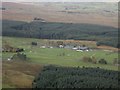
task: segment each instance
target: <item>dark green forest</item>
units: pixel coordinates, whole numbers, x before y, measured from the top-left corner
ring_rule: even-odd
[[[118,74],[120,72],[116,71],[106,70],[98,68],[89,68],[85,67],[81,68],[77,67],[76,68],[70,67],[63,67],[53,66],[49,65],[51,66],[45,66],[41,72],[36,77],[33,82],[33,88],[120,88],[120,86],[118,85],[120,77],[119,79]]]
[[[111,27],[107,26],[103,26],[90,24],[81,24],[65,23],[48,22],[33,21],[29,23],[25,22],[17,21],[13,21],[3,20],[2,25],[3,31],[2,35],[5,36],[23,37],[31,38],[48,39],[65,39],[82,40],[90,40],[97,41],[97,45],[106,45],[115,47],[119,48],[120,45],[118,43],[118,28]]]

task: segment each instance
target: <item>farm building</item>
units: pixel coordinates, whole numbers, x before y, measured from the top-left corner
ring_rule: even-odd
[[[73,49],[73,50],[82,51],[89,51],[90,50],[89,47],[83,46],[78,46],[66,45],[59,45],[59,49],[60,48]]]
[[[85,46],[85,47],[82,46],[78,48],[78,50],[87,51],[89,51],[89,48]]]
[[[89,51],[89,48],[85,46],[78,46],[71,49],[74,49],[72,50],[81,51]]]
[[[64,46],[63,45],[59,45],[59,48],[64,48]]]
[[[46,46],[41,46],[41,48],[46,48]]]
[[[71,49],[75,47],[71,45],[65,45],[64,48]]]
[[[48,46],[48,48],[53,48],[53,46]]]

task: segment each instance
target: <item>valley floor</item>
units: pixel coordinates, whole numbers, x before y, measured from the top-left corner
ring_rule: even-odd
[[[78,52],[74,50],[61,48],[40,48],[40,46],[44,44],[48,44],[49,40],[36,39],[24,38],[19,38],[3,37],[3,45],[6,43],[14,47],[20,48],[24,48],[25,50],[23,53],[27,56],[27,60],[12,60],[8,61],[8,57],[9,58],[15,54],[17,53],[5,52],[2,53],[3,67],[3,87],[31,87],[34,77],[39,73],[43,66],[50,65],[55,65],[69,67],[84,67],[82,66],[89,67],[99,67],[105,69],[118,71],[118,66],[113,64],[114,59],[117,58],[118,58],[118,52],[109,50],[97,49],[90,51]],[[84,62],[82,59],[85,57],[91,57],[94,56],[97,61],[97,62],[96,64],[88,62]],[[98,62],[101,59],[105,59],[107,62],[107,64],[102,64],[98,63]],[[31,42],[34,42],[38,42],[38,45],[36,46],[31,46]],[[91,47],[96,47],[95,44],[91,45]],[[84,44],[83,42],[82,44]]]

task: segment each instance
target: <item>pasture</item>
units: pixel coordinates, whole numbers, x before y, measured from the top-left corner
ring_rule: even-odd
[[[85,52],[87,51],[83,52],[78,52],[70,49],[58,48],[40,48],[40,45],[45,45],[47,44],[49,40],[38,39],[26,38],[17,38],[7,37],[3,37],[3,44],[6,43],[7,43],[15,47],[24,48],[25,50],[24,54],[25,53],[29,59],[26,61],[33,63],[37,63],[43,65],[48,65],[50,64],[62,66],[77,67],[79,66],[80,67],[84,66],[89,67],[100,67],[105,69],[114,70],[118,70],[118,66],[113,65],[113,60],[116,58],[118,58],[118,53],[113,51],[101,50],[96,50]],[[101,64],[97,64],[99,63],[95,64],[81,61],[83,57],[91,57],[94,56],[96,58],[97,62],[101,59],[105,59],[108,63],[107,65]],[[14,53],[6,52],[5,51],[2,55],[3,59],[4,60],[8,60],[6,59],[13,55],[14,55]],[[38,42],[38,45],[36,46],[31,46],[31,42],[33,41]],[[96,45],[94,44],[93,44],[94,47]],[[89,43],[88,41],[87,45]],[[90,44],[91,45],[92,47],[92,44]]]

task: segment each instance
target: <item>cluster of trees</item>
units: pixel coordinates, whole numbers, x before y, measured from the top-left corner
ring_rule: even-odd
[[[27,57],[25,53],[17,53],[13,55],[11,59],[14,60],[27,60]]]
[[[105,59],[101,59],[97,61],[95,57],[94,56],[90,57],[89,56],[85,56],[81,59],[83,60],[81,61],[93,63],[95,64],[99,63],[100,64],[107,64],[107,61]]]
[[[111,27],[107,26],[94,25],[90,24],[81,24],[65,23],[48,22],[36,22],[34,21],[29,23],[25,22],[15,21],[11,21],[3,20],[3,36],[7,36],[24,37],[33,38],[50,39],[66,39],[83,40],[94,40],[98,42],[97,45],[107,45],[115,47],[119,47],[118,40],[118,28]]]
[[[91,57],[85,56],[81,59],[83,60],[81,61],[88,62],[96,64],[97,62],[96,58],[95,57]]]
[[[37,46],[37,42],[31,42],[31,45],[36,46]]]
[[[108,64],[107,60],[106,60],[103,58],[102,58],[98,60],[93,56],[92,57],[86,56],[85,55],[82,59],[83,62],[91,63],[95,64],[99,63],[100,64]],[[119,67],[120,63],[120,59],[116,58],[114,58],[113,63],[113,65],[118,65]]]
[[[98,62],[101,64],[107,64],[107,61],[104,59],[100,59]]]
[[[49,66],[45,66],[41,72],[39,74],[34,80],[32,84],[33,88],[120,88],[120,86],[118,84],[118,79],[119,79],[118,75],[119,71],[103,70],[105,69],[95,68],[89,68],[85,67],[81,68],[77,67],[76,68],[70,67],[65,67]]]
[[[12,53],[19,52],[23,52],[25,50],[22,48],[18,48],[8,45],[10,44],[4,44],[6,45],[2,45],[2,52],[14,52]]]

